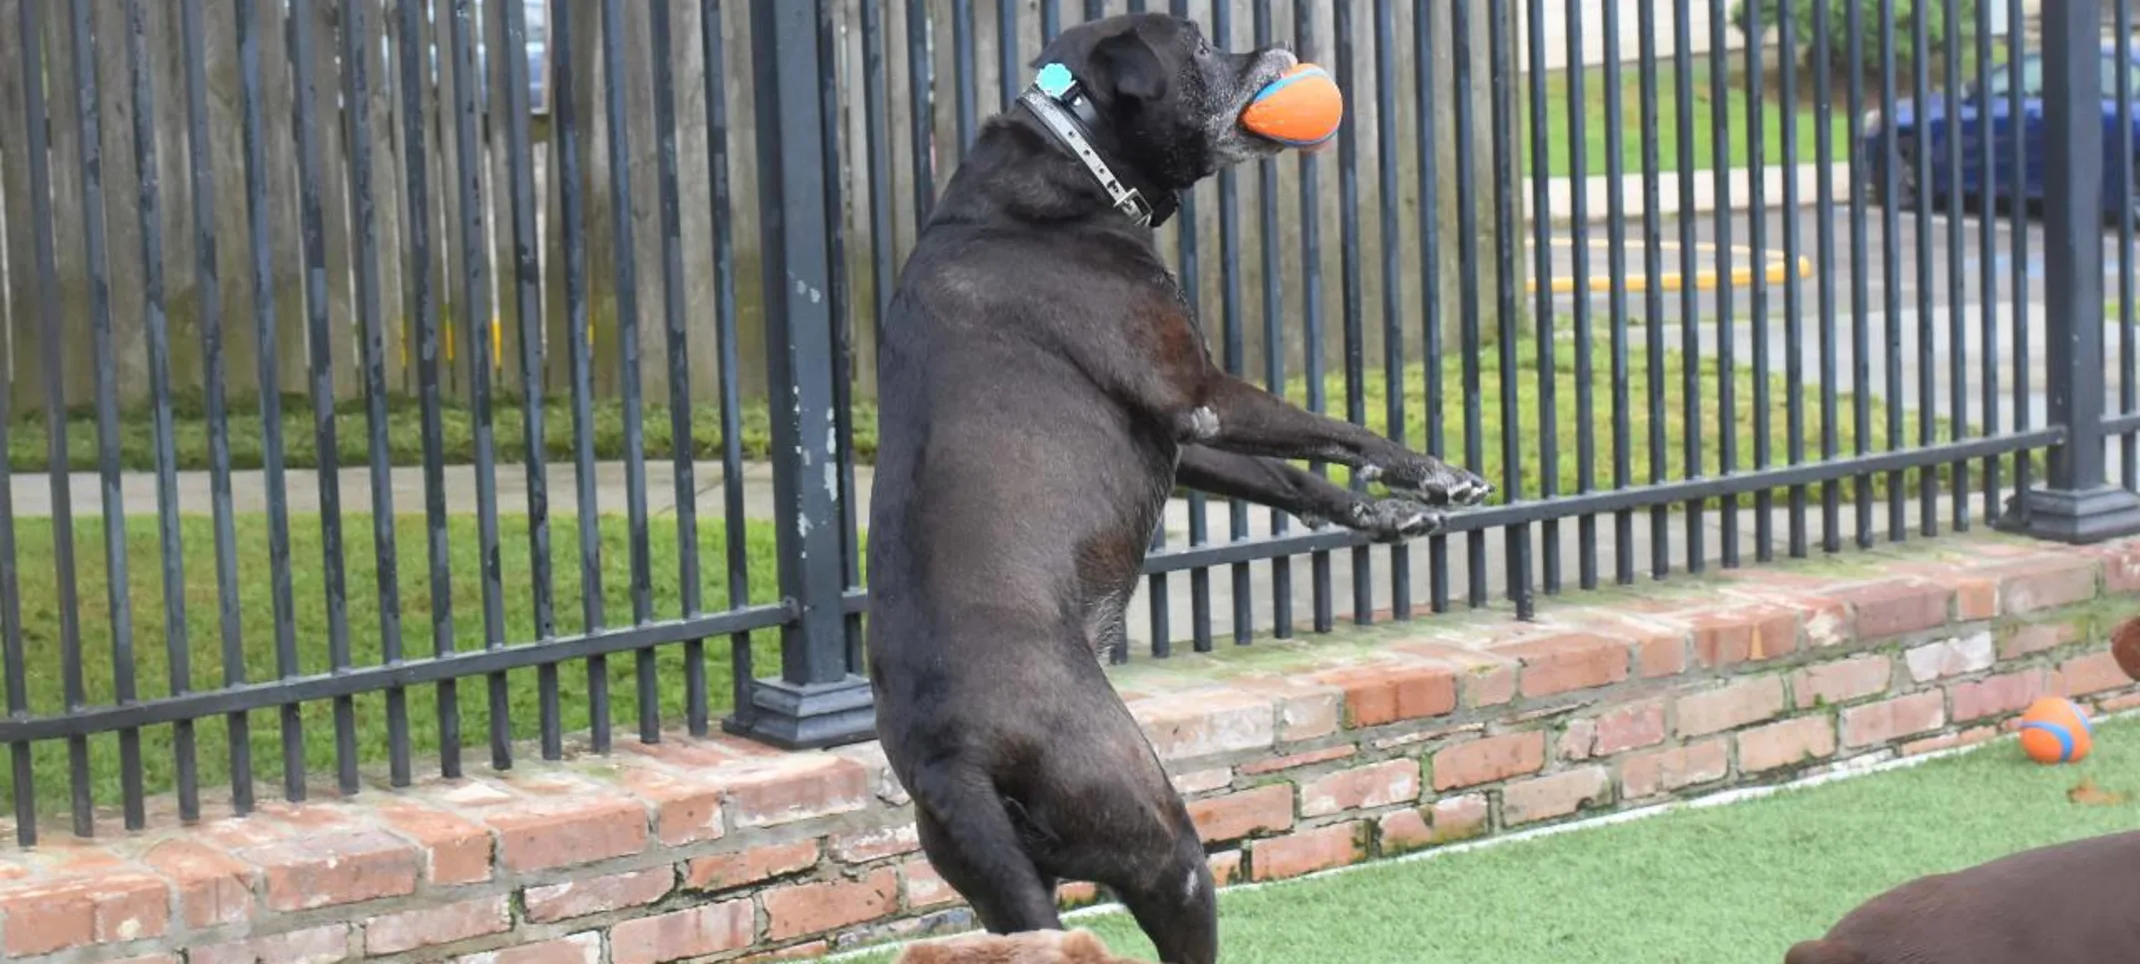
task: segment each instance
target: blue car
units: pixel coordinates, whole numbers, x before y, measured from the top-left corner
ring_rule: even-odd
[[[1989,192],[2000,205],[2012,202],[2017,195],[2011,163],[2015,138],[2020,139],[2026,165],[2017,196],[2032,204],[2044,200],[2048,129],[2044,98],[2043,57],[2032,53],[2022,58],[2020,110],[2016,116],[2010,63],[1997,64],[1987,89],[1971,82],[1952,105],[1945,96],[1930,97],[1920,110],[1911,100],[1898,100],[1892,117],[1874,109],[1859,124],[1860,156],[1868,160],[1858,188],[1872,203],[1884,203],[1889,186],[1885,173],[1890,136],[1900,163],[1892,182],[1898,202],[1912,205],[1917,194],[1918,151],[1927,151],[1931,197],[1935,204],[1944,204],[1956,179],[1966,204],[1979,205]],[[2117,99],[2119,67],[2116,46],[2106,42],[2101,49],[2102,86],[2106,94],[2102,103],[2106,180],[2102,206],[2107,217],[2124,210],[2127,172],[2140,179],[2140,99],[2133,104],[2133,150],[2120,135]],[[1992,137],[1997,185],[1993,185],[1982,164],[1982,142]],[[1950,137],[1961,137],[1962,163],[1958,171],[1949,166]],[[2135,56],[2126,75],[2140,96],[2140,56]]]

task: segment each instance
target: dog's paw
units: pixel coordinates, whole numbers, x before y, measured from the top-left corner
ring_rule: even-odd
[[[1495,490],[1492,484],[1473,472],[1455,467],[1430,457],[1422,457],[1416,461],[1383,469],[1379,474],[1380,481],[1391,489],[1435,506],[1467,507],[1479,505],[1492,496]]]
[[[1442,514],[1413,501],[1400,499],[1385,499],[1372,502],[1355,503],[1349,511],[1345,523],[1348,527],[1371,535],[1376,542],[1391,543],[1433,535],[1443,530],[1444,520]]]

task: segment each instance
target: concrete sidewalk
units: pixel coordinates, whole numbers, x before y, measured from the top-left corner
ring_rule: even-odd
[[[1553,177],[1548,183],[1550,217],[1555,224],[1567,224],[1579,219],[1594,221],[1610,218],[1614,178],[1595,174],[1584,179],[1584,204],[1579,211],[1574,202],[1575,178]],[[1794,187],[1801,205],[1816,203],[1820,166],[1802,163],[1791,169],[1779,165],[1764,167],[1760,181],[1763,202],[1768,205],[1781,204],[1787,181]],[[1715,173],[1706,169],[1693,172],[1691,212],[1712,213],[1720,205]],[[1755,181],[1751,168],[1737,168],[1729,170],[1724,198],[1734,210],[1746,209],[1752,204]],[[1639,170],[1617,180],[1624,218],[1634,219],[1644,216],[1645,182]],[[1684,213],[1678,172],[1658,173],[1659,215],[1663,217]],[[1854,184],[1849,163],[1830,164],[1833,196],[1840,203],[1848,198]],[[1536,208],[1529,180],[1522,185],[1525,218],[1531,217]]]

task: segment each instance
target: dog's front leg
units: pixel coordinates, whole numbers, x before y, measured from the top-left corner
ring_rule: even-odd
[[[1442,529],[1442,515],[1414,501],[1403,499],[1369,500],[1322,477],[1277,460],[1241,454],[1193,444],[1183,447],[1176,477],[1177,484],[1210,494],[1243,500],[1283,511],[1311,524],[1330,522],[1370,534],[1378,541],[1391,542],[1431,535]]]
[[[1217,374],[1197,394],[1203,402],[1176,416],[1177,431],[1185,442],[1246,455],[1327,461],[1352,467],[1370,481],[1380,481],[1389,488],[1436,505],[1476,505],[1493,493],[1493,486],[1473,473],[1408,449],[1363,427],[1306,411],[1241,379]]]

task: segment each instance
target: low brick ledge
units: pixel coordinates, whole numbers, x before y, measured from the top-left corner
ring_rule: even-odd
[[[1131,665],[1115,677],[1195,813],[1221,882],[1279,879],[1450,842],[1985,741],[2013,727],[2014,715],[2040,694],[2068,694],[2105,713],[2140,706],[2140,693],[2106,651],[2109,627],[2140,612],[2140,539],[2078,550],[1987,535],[1553,599],[1530,624],[1493,612],[1385,624],[1328,637]],[[875,941],[969,928],[972,918],[919,853],[909,804],[874,745],[786,754],[732,739],[672,736],[659,745],[621,744],[617,753],[321,802],[265,805],[252,817],[178,826],[162,800],[147,832],[124,834],[107,818],[96,841],[62,839],[0,856],[0,958],[53,964],[120,961],[136,964],[449,960],[466,964],[632,963],[795,959]],[[1065,883],[1066,907],[1098,900],[1091,884]]]

